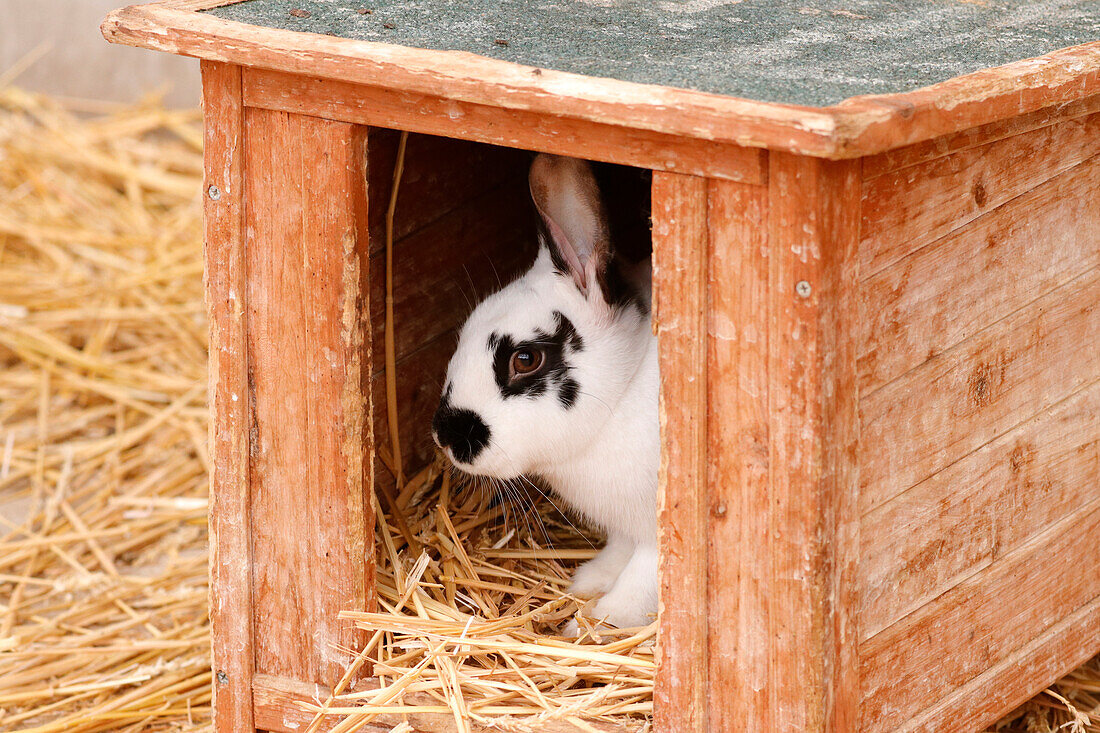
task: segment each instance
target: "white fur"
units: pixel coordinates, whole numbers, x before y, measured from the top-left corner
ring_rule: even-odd
[[[544,245],[530,271],[478,305],[461,330],[459,344],[446,372],[452,405],[476,411],[491,430],[489,444],[468,464],[455,463],[465,472],[507,480],[526,475],[539,475],[570,507],[607,533],[607,547],[576,572],[572,591],[584,597],[602,594],[591,609],[594,616],[619,627],[647,624],[657,609],[656,493],[659,453],[657,344],[647,315],[635,306],[613,308],[605,302],[598,286],[580,290],[574,277],[557,272]],[[492,333],[511,335],[515,341],[533,338],[537,330],[555,331],[554,311],[559,311],[570,320],[583,340],[583,348],[568,357],[580,389],[576,402],[567,410],[553,390],[537,397],[503,397],[495,381],[488,339]],[[594,283],[596,258],[590,258],[583,281]],[[642,298],[648,303],[648,287]]]

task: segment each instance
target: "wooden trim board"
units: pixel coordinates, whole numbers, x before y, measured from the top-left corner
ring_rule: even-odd
[[[830,158],[856,158],[1075,101],[1100,93],[1100,42],[1063,49],[1041,57],[983,70],[912,92],[858,97],[824,108],[765,103],[688,90],[640,84],[534,68],[460,52],[434,51],[246,25],[179,8],[177,1],[116,9],[100,27],[108,41],[243,65],[371,85],[483,105],[572,118],[702,140],[711,140]]]
[[[210,454],[213,467],[210,485],[210,615],[212,634],[214,730],[218,733],[254,729],[251,686],[253,677],[251,514],[249,478],[249,437],[250,413],[246,337],[244,248],[243,117],[240,67],[205,61],[202,66],[205,119],[204,272],[210,334],[209,352]]]

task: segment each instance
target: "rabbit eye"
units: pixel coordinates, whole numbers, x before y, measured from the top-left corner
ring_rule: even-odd
[[[530,374],[538,370],[544,363],[544,354],[540,349],[528,347],[524,347],[516,350],[513,354],[511,360],[511,368],[514,375],[523,375]]]

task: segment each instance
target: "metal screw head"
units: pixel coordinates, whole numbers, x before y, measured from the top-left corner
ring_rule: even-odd
[[[217,681],[220,685],[224,685],[228,684],[229,679],[227,674],[222,670],[218,670],[216,674]]]
[[[210,199],[216,201],[221,198],[221,192],[219,188],[215,185],[211,185],[208,189],[208,195]]]
[[[803,280],[796,283],[795,290],[800,297],[805,298],[809,297],[812,292],[812,287],[808,281]]]

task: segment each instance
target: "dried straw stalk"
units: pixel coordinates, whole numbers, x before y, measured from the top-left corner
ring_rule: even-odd
[[[146,104],[80,120],[51,101],[10,88],[0,89],[0,731],[204,730],[209,726],[210,683],[206,561],[207,474],[205,376],[206,330],[202,300],[199,207],[201,137],[198,116]],[[355,665],[372,661],[379,683],[366,690],[340,685],[331,699],[312,708],[317,720],[345,732],[416,710],[452,715],[459,730],[481,721],[516,731],[550,719],[571,723],[579,730],[602,730],[610,722],[643,729],[651,706],[654,627],[596,633],[574,644],[552,635],[578,605],[563,594],[571,566],[595,552],[569,521],[532,487],[508,486],[509,503],[493,504],[486,491],[452,486],[450,473],[438,462],[403,481],[378,529],[380,612],[346,612],[372,634]],[[1027,705],[1003,730],[1100,732],[1100,663],[1094,660]]]

